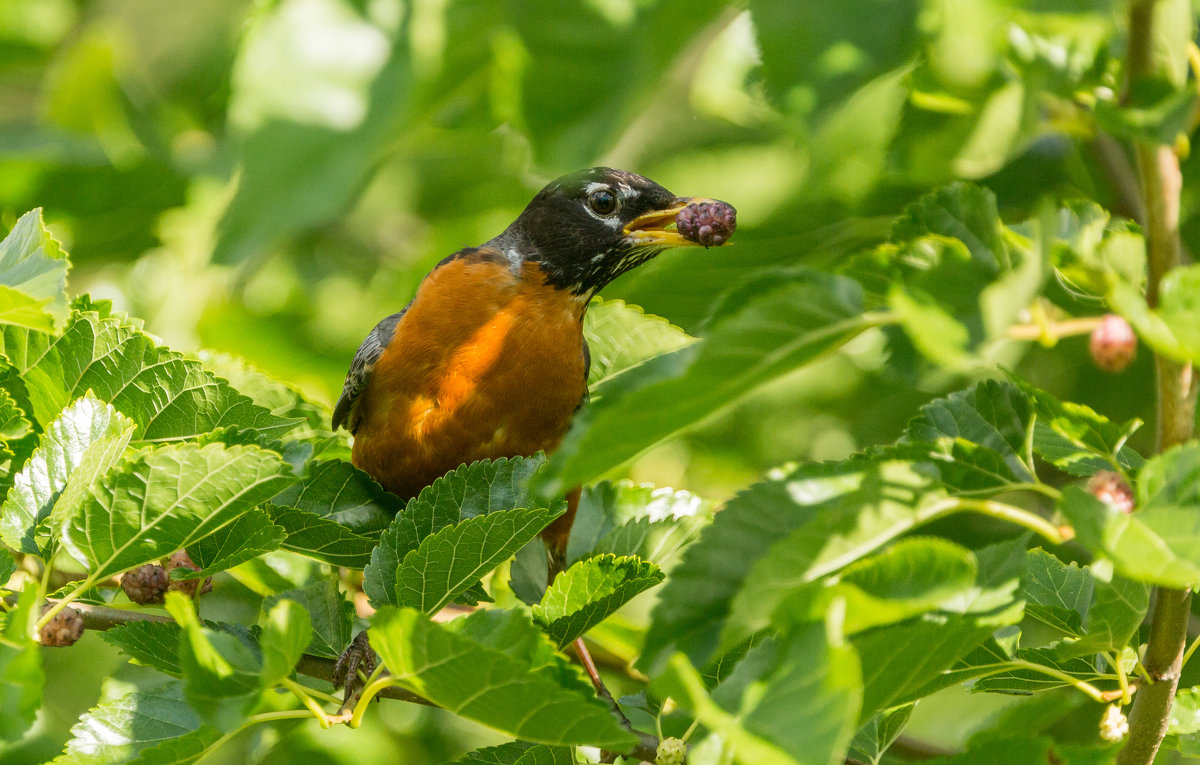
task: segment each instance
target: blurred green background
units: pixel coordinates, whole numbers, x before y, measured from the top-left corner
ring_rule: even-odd
[[[1045,196],[1087,195],[1123,215],[1137,212],[1121,176],[1123,155],[1098,133],[1082,107],[1112,94],[1124,4],[1075,0],[861,0],[850,3],[684,0],[220,0],[190,4],[145,0],[0,0],[0,222],[6,227],[36,206],[74,259],[70,290],[112,300],[176,349],[212,348],[233,353],[331,404],[358,343],[379,318],[403,307],[430,265],[498,233],[548,179],[578,168],[604,163],[646,174],[679,194],[719,197],[738,207],[740,228],[731,248],[672,252],[611,284],[603,297],[624,299],[696,333],[720,292],[754,269],[793,263],[829,268],[886,237],[891,219],[920,194],[958,178],[991,187],[1008,222],[1029,216]],[[655,449],[628,465],[627,476],[721,500],[761,473],[788,460],[838,459],[864,446],[893,440],[922,402],[971,378],[925,366],[901,339],[875,332],[838,354],[756,393],[683,438]],[[254,732],[243,754],[222,750],[228,761],[336,763],[440,762],[490,737],[438,713],[384,704],[380,724],[349,731]],[[1112,418],[1152,418],[1147,357],[1118,379],[1097,375],[1078,338],[1050,349],[1007,346],[993,357],[1063,398],[1087,403]],[[71,721],[96,699],[101,676],[121,662],[89,635],[102,664],[78,651],[48,669],[59,677],[37,735],[4,760],[37,762],[58,752]],[[1065,288],[1056,301],[1074,312],[1097,311]],[[1193,232],[1194,195],[1185,192],[1185,232]],[[948,745],[966,734],[943,730]]]

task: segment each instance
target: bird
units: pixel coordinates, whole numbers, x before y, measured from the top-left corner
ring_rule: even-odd
[[[351,461],[389,491],[406,499],[457,467],[477,460],[522,457],[555,450],[565,435],[576,412],[587,402],[590,356],[583,330],[583,317],[594,295],[611,281],[671,247],[723,245],[737,224],[733,207],[715,199],[680,197],[640,174],[596,166],[560,177],[546,185],[503,232],[481,245],[464,248],[440,261],[421,281],[410,303],[372,328],[354,356],[332,416],[333,428],[345,427],[353,436]],[[580,497],[578,487],[567,493],[568,510],[543,531],[551,579],[565,567],[567,542]],[[357,658],[339,669],[341,681],[355,674]]]

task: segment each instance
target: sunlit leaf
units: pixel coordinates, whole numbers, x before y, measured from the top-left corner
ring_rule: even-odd
[[[155,343],[147,334],[115,317],[103,318],[93,311],[75,312],[60,337],[11,327],[0,327],[0,351],[20,373],[37,421],[47,426],[68,403],[92,390],[101,401],[109,402],[138,425],[136,438],[146,441],[170,441],[190,438],[228,425],[254,429],[265,435],[280,434],[295,426],[295,421],[276,417],[204,370],[201,365]]]
[[[783,625],[796,621],[820,621],[835,601],[841,601],[845,610],[844,632],[851,634],[874,627],[902,621],[935,609],[955,595],[962,593],[975,584],[976,564],[971,552],[945,541],[929,538],[907,538],[887,550],[859,561],[843,570],[835,581],[823,580],[795,589],[779,603],[773,620]]]
[[[166,600],[166,608],[182,629],[179,654],[184,680],[184,691],[188,703],[205,722],[223,730],[229,730],[241,724],[251,708],[256,704],[260,694],[260,673],[263,668],[262,659],[250,648],[233,635],[213,630],[201,625],[192,602],[178,593],[168,592]]]
[[[575,640],[638,594],[662,581],[664,575],[654,564],[638,558],[603,555],[578,562],[556,577],[540,603],[533,606],[533,618],[543,626],[560,649]]]
[[[604,704],[592,694],[586,683],[577,677],[569,686],[563,683],[562,670],[547,666],[540,668],[529,659],[461,634],[465,626],[437,625],[416,609],[384,608],[375,615],[370,632],[371,644],[391,673],[392,681],[459,715],[532,742],[568,745],[588,744],[621,751],[635,743],[633,737],[621,728]],[[533,625],[515,613],[509,613],[508,630],[516,630],[514,642],[544,640]],[[454,621],[467,622],[486,612]],[[553,708],[553,715],[541,713]]]
[[[760,289],[738,293],[746,299],[724,301],[704,340],[631,369],[595,391],[599,399],[575,418],[569,435],[553,457],[545,491],[554,492],[597,478],[666,438],[726,408],[762,384],[779,377],[839,347],[877,322],[863,313],[861,287],[846,279],[805,271],[783,271],[759,282]],[[624,426],[637,421],[636,431]]]
[[[584,331],[590,355],[589,386],[601,385],[606,379],[654,356],[679,349],[696,340],[662,318],[644,313],[642,309],[619,300],[595,300],[590,304],[584,320]]]
[[[60,245],[45,228],[40,209],[35,209],[22,216],[0,243],[0,323],[13,324],[40,331],[52,331],[56,321],[61,321],[66,315],[65,281],[70,265]]]
[[[280,599],[266,611],[259,643],[262,654],[262,683],[266,686],[271,686],[290,675],[310,641],[312,630],[312,621],[303,605],[291,599]]]
[[[63,540],[68,550],[88,567],[90,576],[97,580],[164,556],[207,537],[279,491],[288,481],[282,461],[274,453],[250,447],[224,448],[216,444],[198,448],[186,445],[162,447],[144,452],[107,475],[66,521]]]
[[[405,557],[419,546],[423,539],[459,521],[496,511],[538,507],[547,504],[527,490],[528,479],[544,465],[543,457],[481,461],[461,466],[435,481],[410,502],[383,533],[379,544],[371,554],[371,563],[365,568],[364,591],[375,605],[396,605],[396,573]]]
[[[176,682],[152,689],[134,691],[114,700],[102,703],[88,711],[71,730],[71,738],[67,743],[65,752],[55,763],[86,765],[124,765],[135,762],[147,765],[172,762],[181,764],[194,761],[201,751],[220,737],[219,732],[202,724],[201,720],[186,702],[182,684]],[[163,757],[173,748],[176,756],[170,759]],[[190,757],[177,756],[184,750],[193,753]]]
[[[431,615],[436,613],[533,538],[565,509],[561,507],[501,510],[463,520],[456,524],[445,527],[423,539],[416,549],[406,554],[395,572],[395,592],[397,605],[410,606]]]
[[[21,471],[15,476],[13,488],[0,511],[0,535],[9,546],[27,553],[40,554],[55,549],[63,521],[83,504],[91,487],[119,460],[134,431],[134,423],[112,407],[89,395],[69,405],[43,432],[37,449]],[[39,530],[39,525],[44,523],[49,528]]]

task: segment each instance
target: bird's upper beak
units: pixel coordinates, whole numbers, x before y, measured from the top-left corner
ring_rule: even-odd
[[[634,219],[624,227],[623,232],[628,239],[638,246],[648,245],[673,247],[704,246],[681,235],[676,228],[676,216],[686,207],[693,204],[714,203],[713,199],[691,197],[687,198],[677,197],[668,207],[648,212]]]

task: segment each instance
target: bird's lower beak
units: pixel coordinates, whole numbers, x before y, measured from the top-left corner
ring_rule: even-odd
[[[648,245],[673,247],[704,246],[700,243],[686,238],[678,232],[676,225],[676,216],[689,205],[712,203],[716,201],[704,198],[676,198],[670,207],[645,213],[628,223],[622,230],[626,237],[638,246]]]

